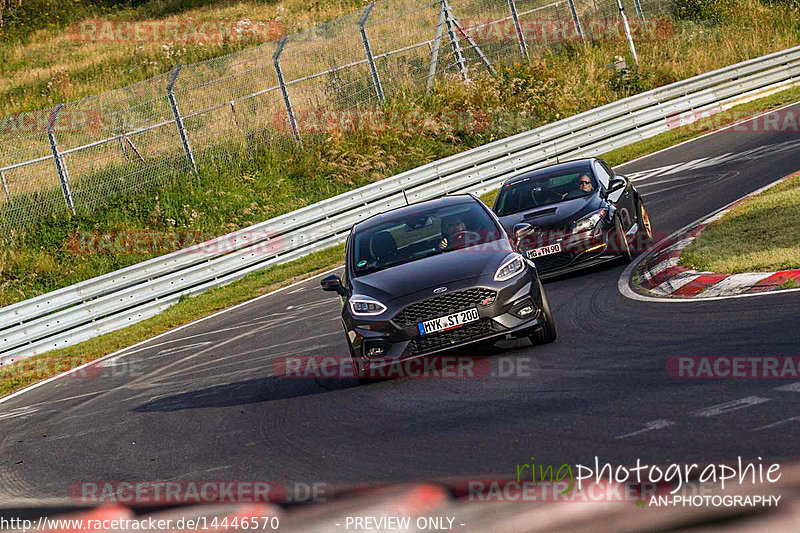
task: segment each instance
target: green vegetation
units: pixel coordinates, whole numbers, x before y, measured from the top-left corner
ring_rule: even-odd
[[[748,199],[730,211],[721,219],[709,225],[681,254],[680,264],[697,270],[724,273],[767,272],[800,268],[800,174],[794,176],[764,192]]]

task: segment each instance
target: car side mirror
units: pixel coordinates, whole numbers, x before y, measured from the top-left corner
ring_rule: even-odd
[[[513,235],[515,240],[517,241],[532,229],[531,225],[527,223],[517,223],[513,228]]]
[[[610,181],[606,192],[606,196],[607,196],[617,191],[624,189],[627,185],[626,179],[620,177],[616,177]]]
[[[330,292],[335,292],[343,296],[346,292],[342,284],[341,277],[337,274],[330,274],[321,280],[321,285],[323,290]]]

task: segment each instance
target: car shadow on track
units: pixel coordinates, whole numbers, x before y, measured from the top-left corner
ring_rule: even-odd
[[[162,412],[169,412],[192,409],[220,408],[275,401],[327,393],[362,386],[356,378],[347,376],[337,376],[322,370],[315,376],[294,376],[278,375],[218,385],[154,399],[136,407],[132,411],[141,413]],[[528,345],[526,341],[501,341],[495,345],[480,345],[478,349],[461,348],[440,352],[440,356],[468,356],[483,358],[509,353],[520,348],[519,343]],[[392,381],[397,382],[412,378],[399,377],[373,381],[363,386]]]
[[[133,409],[134,412],[169,412],[190,409],[217,408],[268,402],[318,394],[328,393],[334,390],[359,386],[358,380],[352,379],[337,379],[336,387],[322,386],[317,380],[308,378],[289,378],[285,376],[271,376],[267,377],[224,384],[155,399]]]

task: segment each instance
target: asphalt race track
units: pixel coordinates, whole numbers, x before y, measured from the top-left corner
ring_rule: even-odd
[[[313,483],[338,483],[482,477],[514,477],[517,463],[590,464],[595,458],[626,465],[637,461],[707,463],[761,458],[768,464],[798,458],[800,437],[800,386],[785,388],[798,380],[717,379],[691,380],[669,378],[664,365],[674,356],[797,356],[800,345],[800,296],[799,292],[707,302],[672,304],[633,301],[619,294],[617,284],[624,265],[614,264],[545,283],[560,337],[554,344],[533,349],[527,341],[508,341],[500,347],[459,352],[490,357],[493,376],[469,379],[400,379],[361,386],[349,379],[282,379],[274,376],[273,361],[285,355],[347,355],[336,298],[322,292],[317,278],[153,340],[108,361],[101,377],[64,377],[0,404],[0,501],[5,505],[65,501],[70,485],[78,481],[247,480]],[[793,132],[727,130],[623,166],[619,172],[632,175],[646,200],[655,229],[661,237],[764,185],[799,169],[800,140]]]

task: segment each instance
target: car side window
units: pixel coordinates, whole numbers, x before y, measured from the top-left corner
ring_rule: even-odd
[[[611,174],[603,164],[598,162],[594,165],[594,169],[596,177],[605,189],[607,189],[609,185]]]

